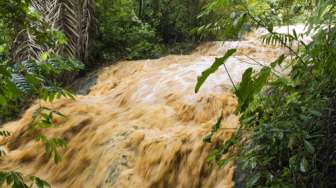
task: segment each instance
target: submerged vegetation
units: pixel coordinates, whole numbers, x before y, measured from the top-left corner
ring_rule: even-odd
[[[239,1],[223,0],[96,0],[79,1],[35,0],[1,0],[0,8],[0,124],[18,117],[22,111],[36,99],[50,102],[62,97],[75,99],[73,94],[65,88],[82,72],[86,72],[99,65],[123,59],[138,59],[155,58],[172,53],[179,54],[190,52],[196,44],[203,41],[222,40],[239,40],[249,29],[261,27],[268,31],[261,39],[265,45],[287,48],[289,55],[281,55],[276,61],[264,66],[259,70],[247,69],[238,85],[233,84],[233,93],[237,96],[238,106],[236,113],[240,119],[241,126],[229,140],[219,145],[209,155],[209,161],[225,166],[232,161],[236,164],[247,187],[334,187],[336,183],[336,149],[333,144],[336,139],[335,117],[336,69],[335,59],[336,53],[336,2],[332,0],[304,1],[274,0]],[[33,113],[32,121],[24,133],[33,135],[36,141],[43,143],[47,159],[52,158],[56,164],[62,160],[58,150],[68,144],[61,138],[49,138],[40,130],[53,128],[53,116],[65,116],[57,111],[41,106]],[[35,186],[41,188],[50,186],[47,182],[33,175],[27,175],[11,170],[0,172],[0,186],[8,185],[14,188],[22,188]],[[207,69],[198,77],[195,92],[199,91],[206,79],[236,53],[236,49],[229,49],[223,57],[217,58],[211,67]],[[277,33],[275,27],[303,23],[307,27],[303,33],[288,29],[287,33]],[[214,126],[211,133],[203,139],[210,143],[212,137],[220,127],[221,115]],[[1,129],[0,137],[9,137],[11,133]],[[280,75],[276,73],[279,68],[288,74]],[[1,157],[6,157],[6,152],[0,149]]]

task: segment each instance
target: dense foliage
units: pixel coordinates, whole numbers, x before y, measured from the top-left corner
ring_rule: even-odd
[[[111,60],[126,57],[130,59],[146,57],[154,57],[158,56],[157,53],[160,53],[161,48],[158,44],[159,42],[153,29],[150,25],[140,20],[135,11],[135,3],[131,0],[117,0],[112,2],[108,0],[99,0],[97,3],[97,16],[100,21],[99,26],[98,46],[104,56],[103,58]]]
[[[274,62],[258,71],[248,68],[242,77],[242,81],[233,91],[237,97],[239,104],[237,111],[241,121],[241,127],[228,141],[219,146],[210,155],[208,159],[222,165],[235,161],[247,187],[334,187],[336,183],[336,160],[334,143],[336,139],[335,119],[336,69],[335,63],[336,49],[336,2],[332,0],[305,1],[301,0],[234,0],[112,0],[83,1],[77,0],[66,0],[62,1],[50,0],[45,1],[37,0],[1,0],[0,5],[0,124],[18,115],[23,108],[35,99],[50,101],[62,97],[74,98],[72,94],[63,87],[62,76],[74,78],[74,73],[84,68],[82,63],[89,65],[95,64],[102,60],[135,59],[158,57],[166,53],[182,53],[191,49],[199,40],[237,39],[252,27],[265,27],[269,32],[261,39],[265,44],[286,47],[291,53],[290,57],[281,56]],[[17,171],[0,171],[0,186],[6,185],[14,187],[49,187],[48,183],[35,176],[26,176]],[[52,118],[63,114],[39,105],[25,134],[38,133],[40,129],[47,129],[53,127]],[[56,163],[62,160],[57,148],[66,147],[66,142],[59,138],[49,138],[42,134],[37,134],[36,141],[44,143],[46,156]],[[195,91],[198,92],[206,79],[221,66],[236,50],[231,48],[222,58],[217,58],[213,65],[199,76]],[[287,34],[275,33],[274,26],[292,24],[298,22],[304,22],[308,30],[302,35],[290,30]],[[209,142],[220,126],[222,115],[213,127],[212,131],[203,141]],[[287,67],[289,74],[282,76],[273,74],[274,67]],[[8,137],[11,133],[0,130],[0,137]],[[308,43],[303,40],[303,36],[312,36],[312,41]],[[0,156],[6,155],[4,151],[0,150]]]
[[[47,22],[42,17],[41,12],[35,10],[31,8],[30,1],[1,1],[0,18],[1,37],[0,52],[0,95],[0,123],[20,112],[20,107],[23,107],[36,97],[43,99],[52,99],[61,95],[68,96],[68,92],[60,87],[58,79],[61,74],[72,72],[83,68],[80,62],[71,58],[63,58],[58,51],[63,46],[67,44],[67,39],[62,33]]]
[[[170,53],[183,53],[191,50],[193,46],[200,38],[197,32],[193,32],[193,29],[205,23],[206,17],[202,18],[196,17],[201,11],[204,2],[196,0],[117,0],[113,1],[105,0],[97,0],[97,18],[99,22],[98,27],[97,46],[97,50],[104,60],[112,60],[121,58],[134,59],[149,58],[158,57],[163,54]]]
[[[311,1],[299,2],[294,1],[293,6],[305,7],[307,12],[302,12],[306,17],[300,16],[306,24],[307,32],[299,36],[295,31],[285,34],[276,33],[273,29],[274,22],[269,20],[283,20],[283,14],[266,17],[269,9],[257,15],[248,9],[241,13],[247,14],[253,24],[267,28],[269,34],[264,37],[265,44],[280,45],[288,48],[291,53],[291,58],[280,57],[274,62],[260,71],[246,70],[238,87],[233,90],[239,101],[237,113],[240,117],[241,127],[233,136],[210,154],[209,159],[215,161],[220,165],[224,165],[231,161],[236,161],[238,166],[242,171],[240,172],[246,187],[335,187],[335,177],[336,173],[335,168],[336,160],[334,143],[336,138],[335,119],[336,115],[335,106],[335,95],[336,87],[334,81],[336,77],[335,56],[336,12],[335,1]],[[272,74],[272,68],[281,65],[286,65],[291,72],[285,76],[277,76]],[[308,43],[303,40],[303,36],[312,36],[312,41]],[[204,141],[211,141],[212,132]],[[281,11],[294,7],[286,5]],[[218,130],[219,122],[214,127],[214,131]],[[298,49],[293,47],[293,44],[299,45]],[[228,154],[227,158],[223,158],[224,154]],[[278,7],[279,11],[282,5]]]
[[[0,32],[1,36],[0,43],[0,123],[17,116],[24,106],[34,99],[38,98],[50,102],[57,98],[64,97],[73,98],[73,95],[68,91],[62,88],[58,81],[60,75],[80,70],[84,66],[79,61],[71,58],[65,58],[60,55],[64,55],[63,50],[71,46],[67,46],[67,37],[50,23],[38,8],[34,8],[37,4],[28,0],[14,1],[5,0],[0,2]],[[40,188],[47,187],[51,187],[48,183],[37,177],[29,175],[25,175],[20,172],[9,170],[0,172],[0,186],[10,186],[14,188],[26,188],[35,186]],[[56,115],[63,116],[62,114],[42,106],[40,106],[33,114],[33,119],[23,134],[33,134],[40,132],[39,130],[53,127],[52,117]],[[57,138],[49,138],[40,133],[36,137],[36,141],[44,143],[45,148],[46,158],[53,158],[55,164],[62,159],[58,153],[58,147],[65,147],[66,143],[63,139]],[[8,137],[11,133],[0,129],[0,137]],[[0,156],[3,157],[6,153],[0,148]]]

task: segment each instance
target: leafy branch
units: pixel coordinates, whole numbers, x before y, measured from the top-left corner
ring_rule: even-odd
[[[224,56],[220,58],[216,58],[215,62],[207,69],[204,71],[202,73],[199,77],[198,75],[197,82],[195,88],[195,93],[197,93],[208,77],[215,72],[216,72],[221,65],[225,65],[224,64],[228,58],[232,56],[236,51],[236,49],[231,49],[227,51]],[[233,81],[232,83],[234,84]]]

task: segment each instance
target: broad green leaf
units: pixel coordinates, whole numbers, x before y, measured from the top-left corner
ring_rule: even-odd
[[[243,74],[241,84],[240,82],[239,86],[235,92],[235,93],[238,98],[239,106],[244,106],[244,104],[246,100],[249,96],[248,94],[252,92],[251,86],[252,84],[252,76],[253,70],[252,68],[248,68]]]
[[[242,77],[242,80],[238,87],[235,91],[236,96],[238,97],[238,101],[239,103],[237,111],[239,112],[243,112],[253,100],[255,95],[259,93],[266,84],[269,76],[272,70],[268,67],[264,67],[261,71],[254,75],[251,74],[253,74],[253,70],[252,68],[248,68],[244,73]]]
[[[231,49],[227,51],[224,56],[220,58],[216,58],[215,62],[209,68],[202,72],[202,73],[199,77],[198,75],[197,82],[195,88],[195,93],[197,93],[208,77],[216,71],[217,71],[220,66],[224,64],[229,57],[233,55],[236,51],[236,49]]]
[[[261,90],[264,86],[266,83],[271,72],[271,69],[268,67],[264,67],[257,75],[257,76],[254,83],[254,93],[252,94],[255,94],[261,91]]]

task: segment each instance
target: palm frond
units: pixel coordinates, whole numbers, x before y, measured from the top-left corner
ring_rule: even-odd
[[[95,7],[95,0],[31,0],[31,7],[41,15],[41,22],[51,28],[63,32],[66,37],[66,44],[53,49],[57,54],[69,58],[76,58],[87,64],[89,55],[89,48],[91,44],[92,35],[95,31],[95,24],[96,22],[94,13]],[[30,59],[38,59],[41,52],[49,50],[47,46],[38,43],[33,33],[27,28],[23,28],[21,32],[19,32],[13,46],[13,55],[15,62],[21,62]]]
[[[58,19],[56,23],[56,28],[63,32],[67,38],[67,43],[66,45],[61,47],[58,51],[60,54],[66,57],[78,57],[79,55],[78,50],[80,47],[80,41],[79,43],[80,35],[80,28],[79,11],[78,0],[75,1],[71,0],[60,0],[59,2],[60,14]]]
[[[290,47],[292,46],[294,41],[296,40],[295,37],[289,34],[277,33],[268,33],[270,34],[263,35],[261,38],[262,42],[267,45],[273,45],[278,46],[276,45],[283,47]]]
[[[84,0],[82,4],[81,23],[81,34],[80,41],[81,47],[80,54],[80,58],[83,62],[87,64],[88,59],[89,55],[89,47],[91,44],[91,35],[94,33],[95,29],[95,24],[96,22],[94,12],[95,14],[95,1],[93,0]]]
[[[20,32],[19,33],[14,41],[12,46],[13,52],[13,58],[15,62],[21,62],[28,59],[37,59],[42,49],[42,48],[36,41],[36,37],[27,30],[25,29]]]
[[[60,11],[59,0],[34,0],[32,1],[31,2],[31,6],[36,10],[42,15],[42,19],[52,27],[55,27],[56,21],[58,20],[60,13]]]

